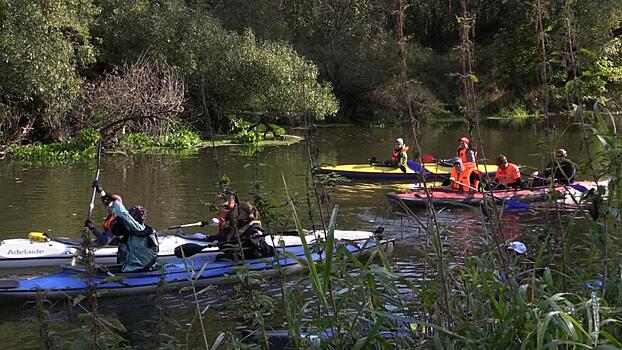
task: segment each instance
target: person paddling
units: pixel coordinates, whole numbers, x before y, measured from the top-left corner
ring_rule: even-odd
[[[404,142],[403,138],[397,138],[394,145],[394,150],[391,155],[391,160],[387,162],[387,166],[395,167],[400,168],[403,173],[406,173],[406,166],[408,159],[407,153],[409,148]]]
[[[233,230],[230,229],[231,225],[231,219],[237,216],[238,207],[237,204],[237,198],[235,193],[226,188],[225,188],[222,193],[217,194],[216,199],[218,210],[218,216],[206,221],[200,221],[200,227],[211,226],[218,226],[218,233],[211,235],[207,235],[199,233],[193,236],[199,239],[209,242],[225,242],[233,240]]]
[[[451,171],[450,178],[442,183],[445,186],[449,185],[452,189],[465,192],[475,191],[479,186],[481,180],[479,172],[475,167],[465,167],[461,159],[457,157],[450,161],[453,166]]]
[[[239,214],[237,218],[238,232],[244,251],[244,257],[252,259],[273,256],[275,255],[275,251],[274,247],[268,245],[264,238],[265,232],[259,219],[259,214],[255,206],[249,202],[241,202],[239,208]]]
[[[574,163],[567,159],[566,160],[567,153],[565,149],[557,149],[555,152],[555,160],[551,160],[541,174],[537,171],[532,174],[534,178],[533,185],[536,186],[545,186],[553,182],[566,185],[573,183],[576,175],[576,169]]]
[[[520,170],[516,164],[510,163],[505,155],[502,154],[497,157],[497,162],[498,168],[496,173],[494,182],[489,186],[493,189],[506,189],[510,187],[518,188],[522,186]]]
[[[471,162],[474,166],[476,162],[477,151],[472,148],[470,139],[464,136],[458,139],[459,143],[456,152],[456,156],[460,158],[464,165],[468,167]]]
[[[93,243],[95,246],[99,246],[112,245],[110,246],[118,245],[119,239],[112,234],[111,229],[112,226],[116,217],[112,211],[111,203],[117,199],[122,201],[122,198],[116,194],[106,194],[103,190],[98,181],[94,181],[92,186],[100,195],[107,212],[107,216],[102,226],[104,230],[99,230],[93,223],[91,219],[87,219],[85,222],[85,227],[89,229],[93,233],[96,238]]]
[[[236,215],[231,221],[235,224],[232,234],[227,237],[223,235],[211,236],[219,239],[221,249],[225,258],[233,260],[240,257],[247,259],[254,259],[273,256],[275,255],[275,251],[274,247],[268,245],[264,237],[264,230],[261,223],[257,209],[248,200],[238,204]],[[242,256],[239,254],[238,237],[242,247]],[[220,240],[225,237],[227,240]]]
[[[96,191],[99,192],[105,202],[111,200],[108,205],[110,207],[109,211],[114,217],[110,226],[110,233],[119,239],[117,257],[117,261],[121,266],[122,272],[133,272],[150,270],[157,263],[158,245],[157,231],[145,224],[146,214],[146,209],[139,205],[133,207],[128,211],[124,205],[121,197],[117,195],[107,195],[100,186],[96,186]]]

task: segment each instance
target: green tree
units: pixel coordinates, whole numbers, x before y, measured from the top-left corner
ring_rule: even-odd
[[[0,116],[2,125],[13,125],[12,130],[6,130],[4,136],[17,137],[33,137],[45,139],[57,139],[67,132],[67,117],[81,95],[81,85],[83,80],[78,72],[94,61],[94,52],[89,40],[89,24],[97,10],[90,0],[50,0],[33,2],[28,0],[0,0],[0,89],[0,111],[5,112]],[[33,136],[28,133],[31,127],[35,131]]]
[[[145,52],[156,59],[176,66],[185,74],[194,105],[203,106],[203,118],[210,117],[219,122],[228,117],[234,117],[255,120],[259,117],[284,120],[295,119],[306,113],[315,118],[322,118],[337,111],[338,105],[329,85],[317,81],[317,70],[313,64],[301,57],[289,45],[273,42],[259,42],[250,30],[241,35],[224,29],[211,13],[199,6],[191,7],[181,0],[162,3],[139,1],[129,3],[113,0],[104,5],[99,24],[94,30],[102,39],[102,49],[107,63],[116,65],[125,60],[134,59]],[[138,43],[127,50],[129,43]]]
[[[346,2],[304,0],[300,1],[283,0],[281,5],[283,17],[292,31],[292,41],[295,48],[316,63],[320,69],[320,77],[332,83],[336,94],[343,106],[342,113],[353,119],[382,114],[381,108],[375,108],[384,101],[394,101],[400,98],[394,94],[400,91],[395,88],[399,83],[397,38],[394,34],[394,16],[396,9],[396,1],[385,1],[369,0]],[[391,110],[397,106],[383,105]]]

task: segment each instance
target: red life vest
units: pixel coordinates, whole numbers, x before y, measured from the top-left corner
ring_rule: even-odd
[[[223,232],[225,229],[227,220],[228,220],[229,215],[236,205],[235,200],[235,196],[233,195],[229,195],[229,197],[225,207],[219,211],[219,232]]]
[[[406,144],[399,149],[394,151],[391,156],[391,160],[395,162],[398,162],[399,156],[402,152],[408,152],[409,148]]]
[[[109,231],[116,217],[115,215],[111,214],[106,218],[106,219],[103,225],[104,232],[105,231]]]
[[[496,181],[502,184],[511,184],[517,181],[520,177],[520,171],[516,165],[508,162],[506,169],[503,169],[499,166],[495,176]]]

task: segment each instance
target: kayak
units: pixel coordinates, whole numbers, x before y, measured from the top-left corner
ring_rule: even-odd
[[[268,330],[260,335],[246,332],[245,337],[254,344],[260,344],[263,340],[264,335],[268,342],[268,347],[263,349],[274,350],[294,349],[296,345],[295,340],[285,328],[280,330]],[[331,329],[321,331],[311,332],[304,330],[299,333],[301,339],[310,349],[317,349],[326,348],[327,343],[334,337],[340,333]],[[402,344],[414,346],[410,337],[414,333],[405,329],[398,329],[389,331],[378,331],[377,336],[394,345]],[[367,324],[361,333],[367,335],[370,327]],[[347,337],[352,336],[348,333],[340,335]]]
[[[0,241],[0,269],[12,269],[51,266],[58,266],[66,264],[71,264],[74,257],[79,254],[80,238],[73,238],[63,237],[49,238],[38,232],[31,232],[27,239],[8,239]],[[189,235],[181,232],[176,235],[167,235],[158,237],[159,246],[158,259],[164,261],[175,258],[174,250],[178,246],[189,243],[199,244],[207,247],[200,254],[205,254],[217,251],[218,247],[209,247],[208,243],[203,240],[204,234]],[[115,264],[117,260],[117,246],[104,246],[95,248],[94,253],[96,264]],[[373,233],[366,231],[353,231],[335,230],[335,238],[340,239],[348,239],[353,240],[369,238]],[[271,245],[278,245],[281,240],[284,246],[301,245],[300,239],[295,232],[294,236],[274,235],[274,241],[269,237],[265,240]],[[313,242],[318,235],[323,238],[323,232],[306,232],[306,239]]]
[[[549,197],[570,204],[577,203],[581,197],[585,192],[598,186],[607,186],[608,180],[597,182],[590,181],[580,181],[566,186],[562,185],[555,186],[552,190],[549,186],[517,189],[497,190],[482,192],[462,192],[442,187],[435,187],[429,188],[432,203],[436,206],[444,206],[463,205],[478,206],[484,199],[492,199],[496,202],[509,204],[510,207],[515,204],[518,206],[524,202],[531,202],[546,201]],[[403,193],[390,192],[387,195],[390,201],[396,203],[403,203],[410,207],[418,207],[425,206],[427,202],[426,194],[424,190],[413,190]]]
[[[79,248],[82,241],[82,238],[54,237],[56,238],[32,239],[7,239],[0,241],[0,269],[10,269],[49,266],[59,266],[65,264],[70,264],[74,258],[79,255]],[[158,236],[159,248],[158,258],[164,260],[174,258],[174,248],[182,244],[189,243],[199,243],[194,239],[181,237],[174,235]],[[116,264],[117,246],[101,246],[94,249],[95,262],[99,264]],[[31,238],[36,233],[30,233]],[[207,242],[202,243],[207,247]]]
[[[186,259],[174,259],[164,263],[158,268],[150,271],[126,273],[118,272],[118,266],[108,267],[105,271],[97,272],[92,281],[99,295],[104,296],[116,296],[154,293],[162,282],[166,289],[178,289],[192,284],[197,288],[236,280],[236,269],[244,265],[251,271],[262,272],[266,275],[275,275],[280,272],[293,273],[302,270],[306,259],[304,250],[301,245],[278,248],[278,254],[273,257],[234,262],[229,260],[221,260],[217,253],[192,256]],[[83,294],[87,287],[85,267],[65,266],[61,272],[28,279],[0,280],[0,302],[37,299],[38,291],[43,291],[47,299],[65,299]],[[340,246],[357,255],[370,252],[376,247],[391,253],[393,246],[393,240],[358,239],[360,240],[337,240],[335,245]],[[326,254],[315,251],[311,254],[313,261],[321,261]]]
[[[452,167],[448,166],[444,166],[438,163],[423,163],[424,166],[409,159],[405,174],[400,168],[381,166],[383,165],[363,164],[331,165],[322,165],[315,172],[323,174],[334,173],[347,178],[354,179],[390,180],[395,181],[409,180],[413,182],[418,182],[424,174],[427,181],[441,181],[447,179],[450,175]],[[497,169],[497,165],[486,164],[478,164],[478,168],[482,173],[494,178]]]

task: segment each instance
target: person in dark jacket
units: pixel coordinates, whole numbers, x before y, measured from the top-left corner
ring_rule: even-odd
[[[552,182],[567,185],[574,182],[576,174],[576,169],[574,164],[570,160],[566,159],[567,153],[565,149],[557,149],[555,152],[556,159],[549,162],[546,168],[543,170],[541,174],[537,171],[532,174],[534,178],[533,185],[536,186],[545,186]]]
[[[219,240],[221,248],[223,249],[224,257],[232,260],[236,258],[253,259],[274,256],[275,252],[274,247],[268,245],[264,237],[265,232],[259,220],[259,214],[256,208],[250,202],[246,201],[238,204],[237,209],[237,215],[232,221],[232,227],[237,229],[231,237],[225,241]],[[240,243],[242,250],[240,255]]]

